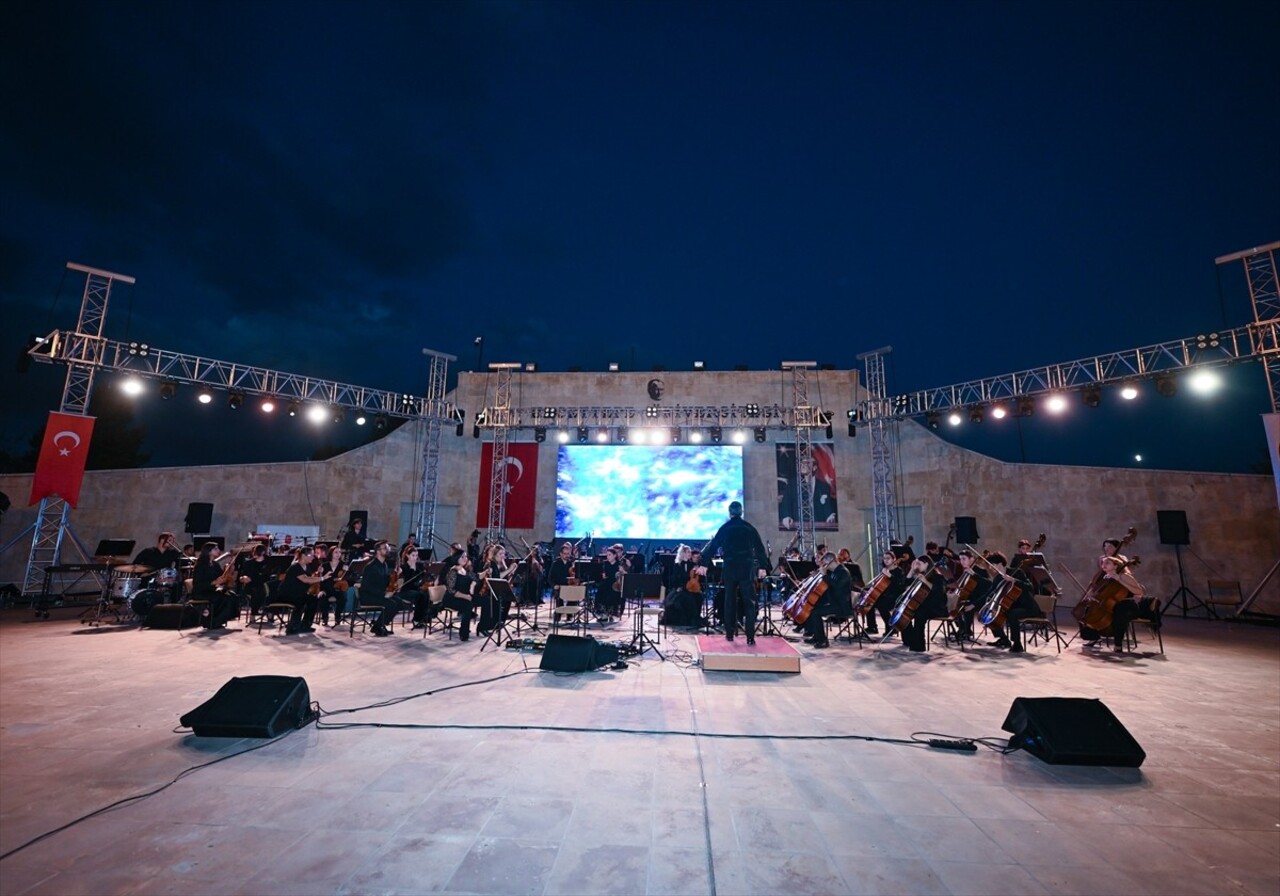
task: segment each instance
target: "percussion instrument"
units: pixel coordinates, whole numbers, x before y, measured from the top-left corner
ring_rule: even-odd
[[[110,594],[113,602],[127,602],[141,587],[142,580],[140,576],[134,575],[117,575],[112,579]]]
[[[134,594],[130,602],[130,608],[136,617],[145,622],[149,612],[158,604],[169,601],[168,595],[156,589],[144,589]]]

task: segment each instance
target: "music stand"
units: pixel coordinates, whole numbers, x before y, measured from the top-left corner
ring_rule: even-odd
[[[510,607],[515,600],[515,596],[509,581],[499,578],[489,578],[485,580],[487,593],[486,599],[496,602],[494,608],[496,622],[481,647],[481,653],[491,643],[500,648],[504,640],[511,640],[514,635],[506,630],[511,617],[502,613],[502,607]],[[521,617],[517,611],[516,618],[518,624]]]
[[[757,580],[761,586],[758,594],[760,598],[758,602],[764,610],[763,614],[757,613],[757,634],[763,636],[781,637],[783,633],[777,626],[772,616],[775,600],[781,593],[781,577],[775,576],[767,576],[762,580]]]
[[[813,561],[797,560],[786,560],[784,562],[791,576],[795,581],[800,582],[812,575],[817,569],[817,563]]]
[[[95,553],[95,557],[118,558],[132,556],[136,541],[132,539],[103,539],[98,543]]]
[[[662,576],[658,574],[634,573],[624,574],[622,581],[622,593],[624,606],[630,601],[634,600],[635,606],[633,617],[633,632],[631,647],[635,655],[641,655],[647,650],[652,649],[664,662],[666,658],[659,648],[658,642],[649,637],[645,629],[644,621],[647,616],[656,616],[663,611],[660,603],[655,612],[644,604],[646,600],[660,600],[662,592]]]

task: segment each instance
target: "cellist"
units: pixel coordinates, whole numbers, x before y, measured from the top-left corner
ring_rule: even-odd
[[[993,573],[993,584],[997,589],[1001,584],[1001,578],[1020,587],[1020,593],[1014,602],[1005,613],[1004,617],[1008,624],[1007,634],[1004,626],[994,621],[990,627],[990,632],[997,638],[989,645],[1008,649],[1014,653],[1023,653],[1024,649],[1021,638],[1021,619],[1040,615],[1041,611],[1034,598],[1035,588],[1027,574],[1020,568],[1006,569],[1007,559],[1003,554],[997,551],[987,555],[987,561]]]
[[[1103,552],[1098,558],[1097,569],[1086,590],[1086,596],[1094,595],[1103,582],[1105,573],[1104,562],[1114,557],[1122,566],[1127,562],[1127,558],[1120,553],[1121,541],[1113,538],[1103,540],[1102,547]],[[1081,622],[1080,627],[1080,635],[1084,641],[1091,644],[1099,640],[1104,635]]]
[[[1157,600],[1146,597],[1145,588],[1126,569],[1117,557],[1105,557],[1101,560],[1104,583],[1114,582],[1128,593],[1114,605],[1111,632],[1116,653],[1122,651],[1125,637],[1131,620],[1135,618],[1149,619],[1158,625],[1160,621],[1160,606]]]
[[[923,556],[911,561],[909,575],[918,578],[922,576],[928,581],[929,593],[916,609],[909,623],[901,631],[903,642],[913,652],[924,652],[926,644],[926,627],[929,619],[939,618],[947,616],[946,579],[927,557]]]
[[[838,562],[834,553],[828,551],[820,557],[822,580],[827,587],[812,608],[804,624],[805,638],[816,649],[825,649],[830,646],[825,627],[824,618],[830,616],[849,617],[852,613],[852,578],[847,568]]]

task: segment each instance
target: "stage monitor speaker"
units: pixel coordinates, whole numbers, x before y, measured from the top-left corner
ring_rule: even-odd
[[[186,515],[184,532],[195,534],[206,534],[210,532],[212,524],[213,503],[191,502],[188,506],[188,510]]]
[[[271,675],[233,677],[210,699],[181,717],[180,724],[191,728],[197,737],[271,738],[306,724],[313,717],[308,686],[303,678]]]
[[[592,637],[583,637],[552,634],[548,636],[540,664],[540,669],[553,671],[576,672],[590,671],[605,665],[610,665],[618,659],[618,649],[612,645],[601,645]]]
[[[198,608],[189,604],[167,603],[156,603],[145,615],[144,625],[148,628],[155,629],[183,629],[196,627],[200,621],[200,612]],[[135,596],[135,606],[139,606],[143,603]],[[171,599],[166,591],[163,599]],[[138,592],[140,594],[154,592]]]
[[[980,540],[975,517],[967,516],[956,516],[954,522],[954,539],[957,544],[966,544],[971,545],[976,543]]]
[[[1136,741],[1103,703],[1096,699],[1051,697],[1045,698],[1020,698],[1015,698],[1002,728],[1014,734],[1010,739],[1010,747],[1019,747],[1051,764],[1127,767],[1140,767],[1145,759],[1145,753]]]
[[[1157,510],[1159,532],[1161,544],[1186,546],[1190,544],[1190,534],[1187,519],[1186,512],[1182,510]]]

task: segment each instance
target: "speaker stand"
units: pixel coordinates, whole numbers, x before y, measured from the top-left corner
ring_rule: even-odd
[[[1202,600],[1187,586],[1181,554],[1181,545],[1175,545],[1175,549],[1179,576],[1180,586],[1166,602],[1161,611],[1162,615],[1171,606],[1180,600],[1182,617],[1187,618],[1189,609],[1188,602],[1189,597],[1193,604],[1206,611],[1209,616],[1215,619],[1219,618],[1214,610]]]

